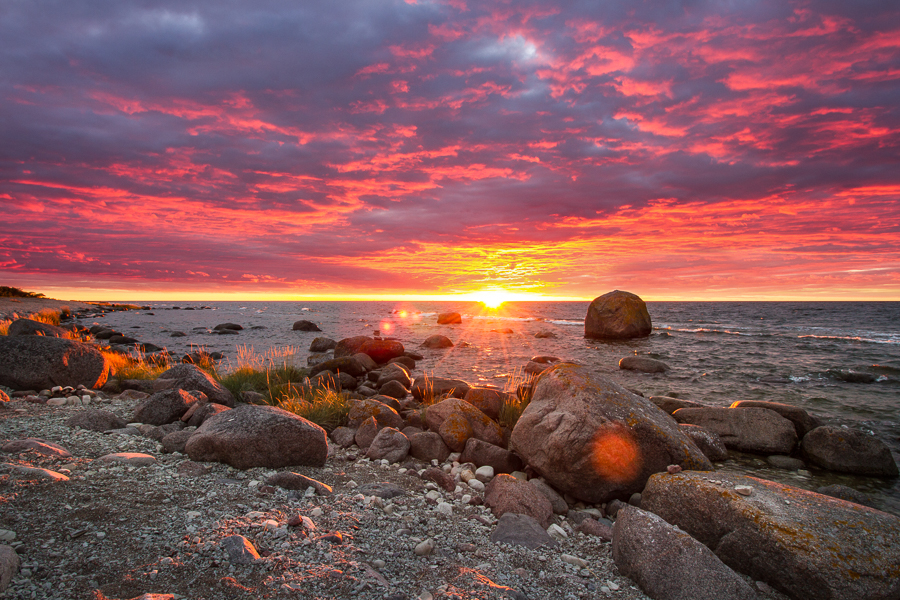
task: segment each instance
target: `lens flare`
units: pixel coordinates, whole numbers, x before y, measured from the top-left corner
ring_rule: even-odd
[[[510,295],[502,290],[491,290],[477,293],[474,297],[478,301],[490,308],[497,308],[510,299]]]
[[[640,449],[627,429],[618,425],[612,425],[597,432],[592,445],[592,464],[597,474],[602,478],[618,484],[623,484],[633,480],[641,470],[641,460]]]

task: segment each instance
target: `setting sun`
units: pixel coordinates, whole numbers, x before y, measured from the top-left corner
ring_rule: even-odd
[[[492,290],[480,292],[474,295],[475,299],[490,308],[497,308],[505,302],[511,300],[512,295],[502,290]]]

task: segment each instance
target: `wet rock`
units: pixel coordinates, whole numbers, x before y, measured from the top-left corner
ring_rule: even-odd
[[[537,381],[532,399],[513,429],[509,446],[558,490],[586,502],[603,502],[640,491],[651,474],[665,471],[669,465],[677,464],[687,469],[711,470],[712,466],[695,444],[683,433],[673,419],[647,400],[631,393],[615,383],[594,375],[585,367],[564,362],[545,372]]]
[[[212,328],[216,331],[228,330],[235,331],[240,331],[244,329],[241,325],[233,323],[223,323],[217,325]]]
[[[713,550],[725,564],[794,598],[894,598],[900,596],[900,518],[855,504],[797,488],[746,476],[716,472],[714,478],[707,473],[684,472],[673,475],[652,476],[643,493],[643,507],[681,529]],[[751,496],[743,496],[733,490],[741,485],[752,488]]]
[[[323,353],[332,350],[336,347],[337,343],[336,341],[326,337],[315,337],[311,343],[309,349],[310,352],[319,353]]]
[[[552,538],[536,519],[528,515],[509,512],[501,516],[490,538],[493,543],[501,543],[522,546],[532,549],[536,549],[543,546],[548,547],[554,547],[558,545],[557,541]]]
[[[195,390],[204,393],[211,402],[228,407],[235,407],[235,399],[231,392],[224,387],[204,371],[192,364],[183,363],[175,366],[162,373],[158,379],[174,381],[172,387],[189,391]]]
[[[334,349],[334,355],[336,358],[347,357],[360,353],[360,349],[365,342],[375,339],[367,336],[356,336],[339,340]]]
[[[453,342],[448,337],[438,334],[427,337],[419,347],[430,349],[438,349],[449,348],[454,346]]]
[[[682,399],[665,396],[652,396],[648,399],[661,409],[671,415],[673,413],[677,410],[683,408],[706,408],[707,406],[701,403]]]
[[[392,363],[386,365],[382,368],[376,383],[379,388],[392,381],[399,382],[405,389],[411,387],[412,383],[409,373],[405,367],[396,363]]]
[[[833,426],[822,426],[811,431],[802,439],[801,452],[805,459],[818,467],[834,471],[865,475],[885,477],[898,477],[898,468],[888,447],[878,438],[858,430]]]
[[[833,485],[819,487],[816,491],[818,493],[871,508],[876,508],[870,497],[864,493],[844,485],[838,484],[831,484]]]
[[[820,420],[801,408],[781,403],[762,401],[749,401],[745,400],[732,403],[731,408],[764,408],[772,410],[793,423],[797,434],[798,439],[802,439],[808,432],[822,425]]]
[[[728,458],[728,452],[726,447],[719,436],[712,432],[698,425],[684,424],[680,424],[679,427],[697,446],[709,460],[714,462],[723,461]]]
[[[109,370],[109,365],[104,355],[92,345],[61,338],[32,335],[18,336],[0,336],[0,384],[14,389],[23,390],[33,389],[38,390],[51,388],[55,386],[69,386],[76,387],[81,384],[90,389],[100,389],[106,381]]]
[[[642,356],[628,356],[621,359],[618,364],[620,369],[636,371],[646,373],[663,373],[669,370],[668,365],[658,360]]]
[[[70,427],[79,427],[83,429],[100,432],[117,429],[125,428],[127,424],[125,420],[110,412],[98,409],[86,409],[78,412],[73,415],[66,421],[66,425]]]
[[[327,435],[322,428],[296,415],[275,407],[252,405],[241,405],[229,411],[222,412],[206,420],[186,444],[186,452],[193,461],[222,462],[240,469],[259,467],[275,468],[293,465],[301,465],[319,467],[324,465],[328,451]]]
[[[594,299],[589,306],[585,321],[585,337],[597,339],[626,339],[649,336],[652,330],[652,323],[644,301],[636,295],[628,292],[616,290]]]
[[[155,393],[138,404],[134,411],[133,421],[155,425],[162,425],[180,420],[183,415],[196,403],[202,403],[207,402],[207,397],[201,392],[193,391],[189,392],[182,389],[171,389]]]
[[[359,346],[358,352],[370,356],[376,363],[381,364],[386,363],[391,359],[403,356],[404,352],[404,348],[402,344],[396,340],[384,339],[368,339]]]
[[[299,320],[294,322],[292,326],[292,330],[296,331],[311,332],[321,332],[322,330],[314,323],[310,321],[306,320]]]
[[[798,441],[793,423],[771,410],[763,408],[734,408],[708,407],[706,408],[685,408],[677,410],[672,416],[677,422],[698,425],[705,428],[719,436],[727,448],[744,452],[764,454],[790,454]]]
[[[655,599],[678,600],[757,600],[757,594],[740,576],[722,562],[711,550],[695,539],[653,514],[633,507],[627,507],[619,513],[613,529],[612,552],[616,565],[621,573],[635,581],[648,596]]]
[[[806,468],[803,461],[792,457],[780,455],[774,455],[767,457],[767,463],[774,467],[786,470],[795,471]]]
[[[449,312],[447,313],[442,313],[437,316],[437,324],[462,324],[462,318],[460,314],[455,312]]]
[[[484,503],[492,512],[498,518],[509,512],[531,516],[545,529],[549,525],[553,515],[553,508],[549,500],[533,485],[506,474],[499,474],[485,488]]]

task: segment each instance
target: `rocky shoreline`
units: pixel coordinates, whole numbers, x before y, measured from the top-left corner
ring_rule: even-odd
[[[766,402],[715,409],[668,398],[643,398],[574,364],[537,356],[524,370],[540,376],[517,391],[531,402],[513,427],[501,428],[501,413],[517,398],[451,378],[414,376],[416,355],[392,340],[362,336],[338,341],[317,338],[305,389],[310,392],[336,386],[353,390],[347,422],[329,433],[290,412],[252,403],[263,399],[245,391],[239,403],[228,390],[190,363],[174,366],[154,381],[110,381],[87,365],[79,374],[86,385],[19,392],[0,411],[4,457],[0,485],[6,508],[0,525],[0,587],[16,598],[133,598],[156,592],[160,598],[322,597],[399,598],[806,598],[894,598],[900,596],[900,518],[852,502],[750,477],[717,473],[712,463],[734,449],[793,459],[799,444],[805,459],[839,470],[877,464],[881,448],[870,439],[829,429],[801,410]],[[22,359],[25,347],[82,343],[51,337],[11,336],[0,348]],[[890,453],[880,460],[880,477],[897,475]],[[621,368],[660,369],[659,365],[631,363]],[[446,348],[446,341],[434,338],[422,347]],[[852,489],[831,491],[850,498]]]

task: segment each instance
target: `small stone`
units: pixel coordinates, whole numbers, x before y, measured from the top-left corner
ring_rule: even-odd
[[[575,556],[567,554],[562,554],[561,559],[565,562],[579,568],[587,568],[588,564],[585,560]]]
[[[416,545],[414,551],[417,556],[429,556],[433,551],[435,546],[434,542],[430,537],[422,542]]]
[[[376,559],[372,561],[372,566],[376,568],[377,569],[381,569],[385,567],[386,563],[384,560],[378,559]]]
[[[494,468],[489,465],[485,465],[478,468],[475,472],[475,476],[477,480],[483,483],[488,483],[494,476]]]
[[[552,537],[560,542],[565,541],[568,537],[568,535],[564,529],[555,523],[550,525],[547,529],[547,533]]]
[[[682,471],[682,467],[679,465],[676,464],[672,465],[668,465],[667,468],[667,472],[670,474],[674,474],[678,473]]]
[[[437,513],[443,514],[449,516],[453,514],[453,509],[452,505],[446,502],[439,502],[436,509]]]
[[[484,492],[485,486],[483,482],[477,479],[473,478],[468,481],[468,486],[473,490],[479,493]]]
[[[753,490],[753,488],[749,486],[735,486],[734,491],[739,494],[745,496],[750,496]]]

